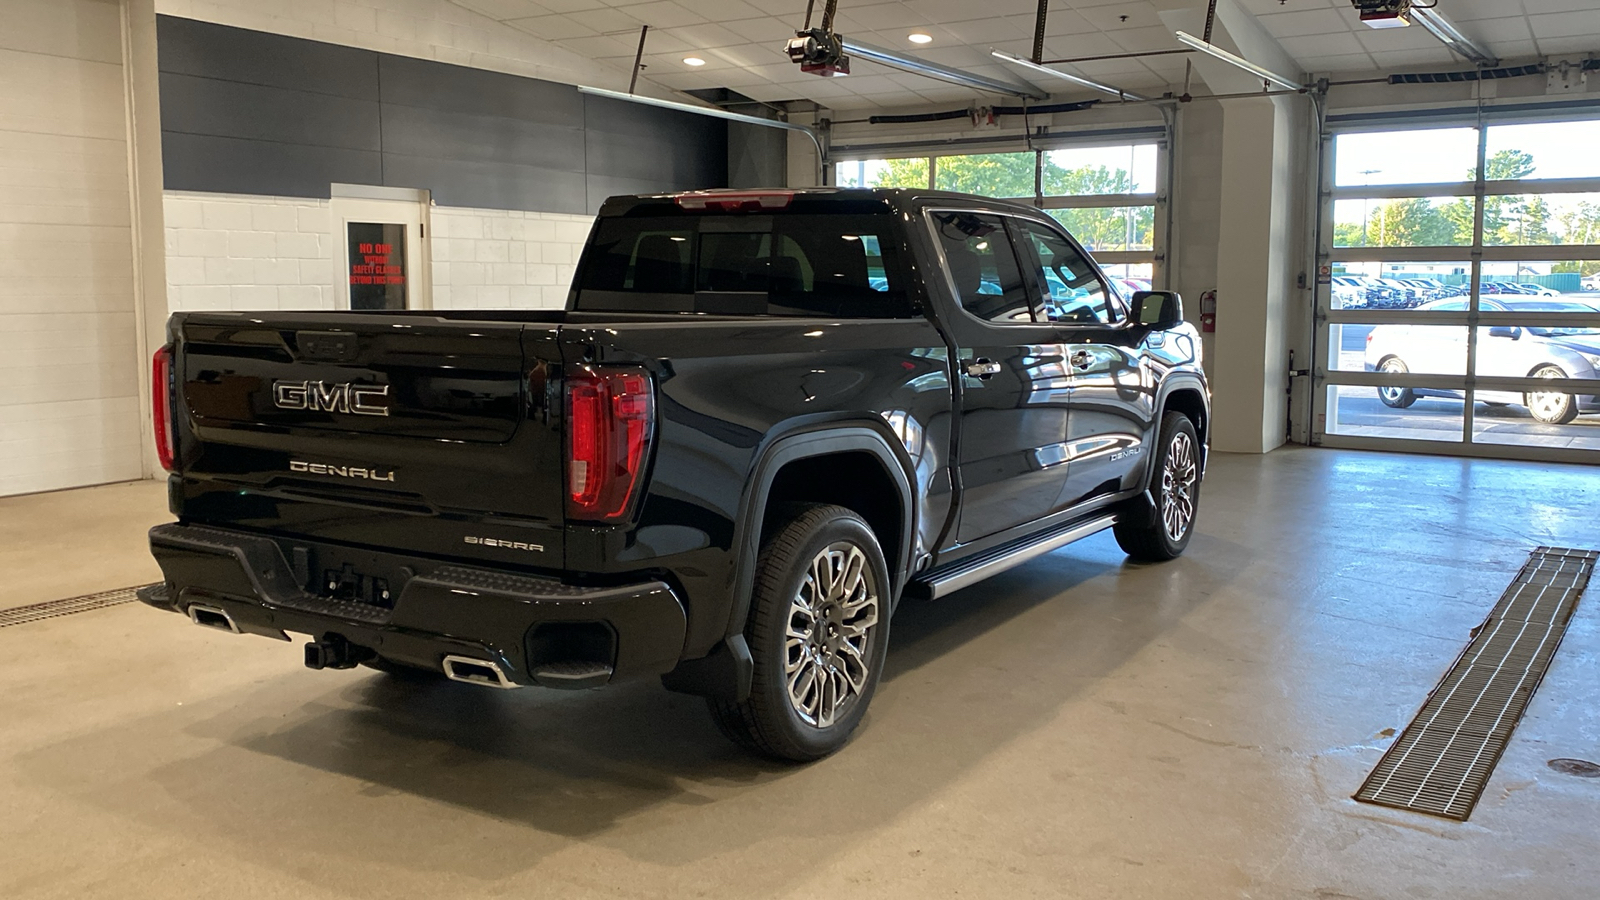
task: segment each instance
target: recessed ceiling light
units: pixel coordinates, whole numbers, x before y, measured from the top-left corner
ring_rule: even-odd
[[[683,59],[683,62],[687,65],[693,67],[697,67],[705,65],[706,61],[702,58],[690,56]]]
[[[931,35],[920,32],[914,32],[908,35],[908,40],[917,44],[926,44],[931,43],[933,39]]]

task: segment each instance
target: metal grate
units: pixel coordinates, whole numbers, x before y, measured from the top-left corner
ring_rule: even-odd
[[[138,587],[132,587],[9,609],[0,610],[0,627],[19,625],[41,620],[74,614],[131,602],[135,600]]]
[[[1383,757],[1354,798],[1360,801],[1465,821],[1472,812],[1529,701],[1546,672],[1600,556],[1600,552],[1542,547],[1534,552],[1416,716]]]

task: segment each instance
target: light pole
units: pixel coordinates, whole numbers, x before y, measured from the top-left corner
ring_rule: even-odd
[[[1362,247],[1368,246],[1368,220],[1370,216],[1370,208],[1371,198],[1364,198],[1362,241]],[[1360,170],[1359,174],[1366,176],[1383,172],[1382,168],[1368,169]],[[1363,186],[1370,186],[1370,177],[1364,181]]]

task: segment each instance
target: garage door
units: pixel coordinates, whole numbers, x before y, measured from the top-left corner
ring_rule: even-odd
[[[1593,107],[1559,110],[1500,108],[1398,129],[1392,120],[1337,122],[1327,137],[1319,296],[1317,436],[1324,445],[1585,462],[1600,462],[1600,154],[1600,116]]]
[[[0,496],[140,478],[142,429],[137,391],[142,368],[136,358],[128,154],[119,3],[102,0],[0,0],[0,213]]]

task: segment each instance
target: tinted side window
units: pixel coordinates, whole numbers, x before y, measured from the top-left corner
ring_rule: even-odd
[[[1030,265],[1036,265],[1043,293],[1043,311],[1050,321],[1071,324],[1112,324],[1118,320],[1119,314],[1115,299],[1102,281],[1094,266],[1074,246],[1048,227],[1028,221],[1018,221],[1018,225],[1033,256]]]
[[[934,221],[962,307],[979,318],[1000,324],[1033,324],[1035,320],[1014,251],[1001,217],[963,212],[934,213]]]

